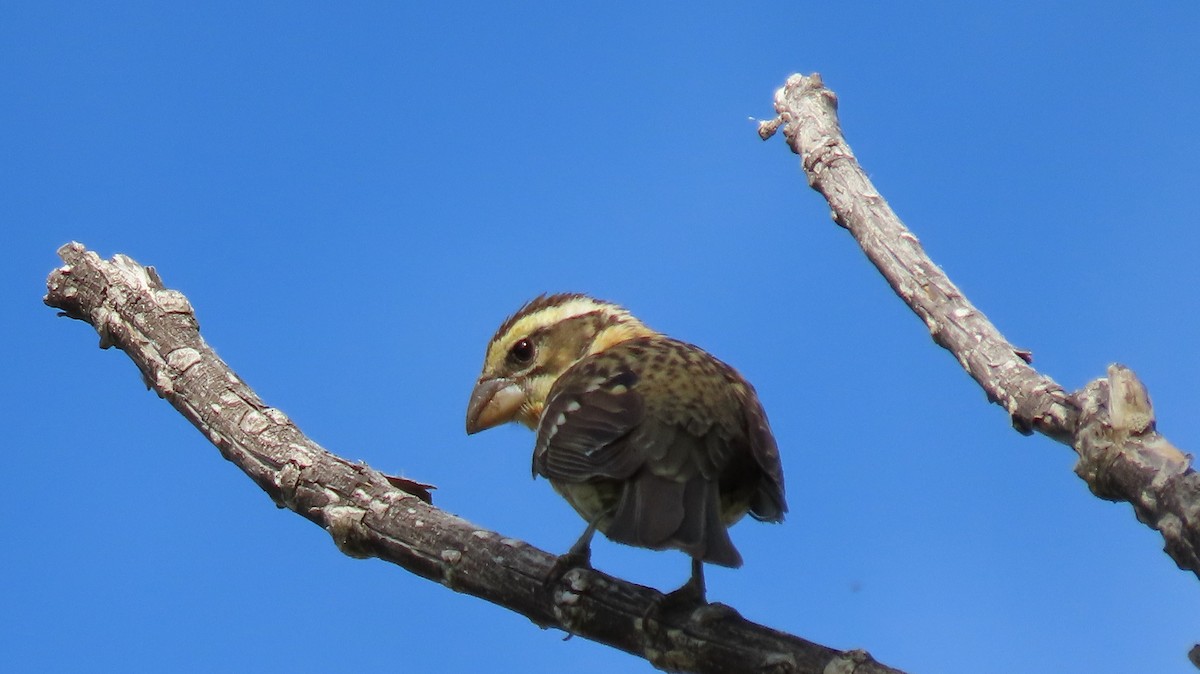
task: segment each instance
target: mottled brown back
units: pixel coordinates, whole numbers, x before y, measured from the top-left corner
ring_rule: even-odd
[[[549,478],[577,509],[612,540],[652,549],[677,548],[700,560],[738,567],[742,562],[725,529],[748,511],[757,519],[780,522],[786,510],[782,473],[777,448],[762,408],[752,387],[733,369],[697,347],[663,336],[630,339],[580,361],[561,376],[552,389],[539,426],[533,461],[534,472]]]

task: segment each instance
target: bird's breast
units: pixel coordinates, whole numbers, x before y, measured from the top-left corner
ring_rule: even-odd
[[[579,483],[550,479],[551,486],[588,522],[595,522],[599,531],[606,533],[621,496],[624,483],[616,480],[600,479]]]

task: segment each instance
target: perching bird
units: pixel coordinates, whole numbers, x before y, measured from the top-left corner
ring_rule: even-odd
[[[783,476],[776,444],[753,387],[732,368],[699,348],[650,329],[622,307],[577,293],[536,297],[501,324],[487,348],[483,370],[473,390],[467,411],[466,430],[471,434],[514,420],[537,431],[532,472],[546,478],[589,524],[567,559],[587,565],[593,532],[598,529],[613,541],[651,549],[679,549],[692,557],[692,579],[673,594],[689,602],[704,602],[703,562],[738,568],[743,562],[726,529],[747,513],[762,521],[781,522],[786,511]]]

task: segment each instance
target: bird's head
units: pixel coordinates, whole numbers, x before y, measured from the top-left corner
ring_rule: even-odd
[[[500,326],[488,345],[482,371],[471,395],[466,418],[466,433],[471,434],[511,421],[517,421],[530,428],[536,427],[554,382],[569,368],[584,358],[628,339],[656,334],[621,306],[579,294],[541,295],[524,305]]]

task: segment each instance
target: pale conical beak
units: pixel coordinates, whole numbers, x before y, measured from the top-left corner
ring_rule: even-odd
[[[511,380],[502,378],[480,380],[472,392],[467,410],[466,421],[466,433],[473,434],[513,420],[520,409],[525,397],[519,386]]]

